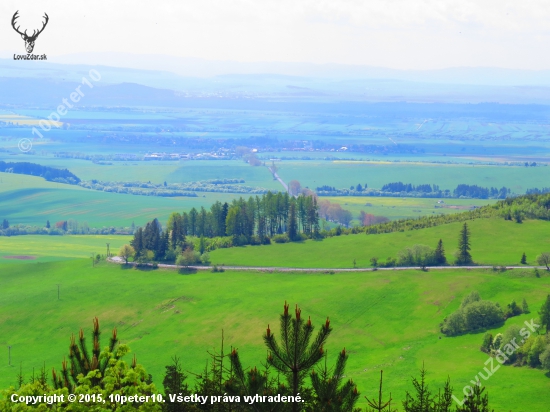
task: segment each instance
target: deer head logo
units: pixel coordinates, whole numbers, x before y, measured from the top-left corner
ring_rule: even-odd
[[[21,32],[19,29],[20,26],[15,27],[16,20],[19,16],[17,10],[12,19],[12,26],[17,33],[19,33],[25,42],[25,47],[28,54],[32,53],[34,48],[35,42],[40,33],[44,30],[49,20],[48,14],[44,13],[45,20],[41,29],[39,30],[34,30],[31,36],[27,35],[27,29],[25,32]]]

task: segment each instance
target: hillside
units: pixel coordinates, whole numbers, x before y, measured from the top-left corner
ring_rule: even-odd
[[[231,265],[287,267],[351,268],[355,259],[358,267],[368,267],[370,258],[377,257],[382,260],[391,256],[395,257],[399,250],[418,244],[424,244],[435,248],[438,240],[443,240],[448,260],[453,261],[453,253],[457,248],[461,221],[424,229],[373,235],[358,234],[328,238],[318,241],[312,240],[296,243],[274,244],[266,246],[250,246],[215,250],[211,254],[212,263]],[[529,264],[535,264],[535,257],[542,252],[550,251],[550,222],[539,220],[527,220],[520,224],[499,218],[468,220],[471,233],[472,256],[476,263],[487,265],[518,265],[523,252],[527,254]]]
[[[183,361],[184,369],[198,373],[204,367],[207,357],[206,350],[219,347],[222,328],[225,335],[225,345],[238,347],[245,366],[259,365],[266,354],[260,337],[268,323],[275,325],[285,299],[292,304],[298,303],[316,326],[329,315],[334,329],[327,348],[330,357],[345,346],[350,356],[346,375],[354,379],[363,395],[374,396],[377,390],[379,369],[384,369],[385,385],[397,401],[402,399],[406,390],[411,390],[410,378],[424,362],[429,373],[427,382],[439,388],[449,374],[457,395],[482,367],[487,355],[479,351],[482,333],[442,339],[437,327],[444,317],[456,309],[464,295],[477,289],[484,298],[505,304],[526,298],[533,310],[540,306],[550,287],[550,278],[521,277],[516,270],[498,274],[489,271],[377,272],[328,275],[291,273],[229,272],[218,274],[202,272],[186,276],[168,270],[140,271],[103,263],[93,269],[87,259],[61,262],[12,264],[1,261],[0,320],[0,345],[11,345],[12,366],[0,365],[0,388],[15,383],[19,364],[27,376],[45,363],[47,369],[59,366],[67,351],[70,335],[82,327],[89,333],[92,318],[98,315],[104,332],[117,326],[122,342],[130,345],[132,351],[152,375],[155,382],[160,384],[165,366],[176,353]],[[494,410],[543,411],[548,406],[540,393],[550,390],[550,383],[541,370],[526,368],[503,367],[486,383]],[[511,324],[522,324],[531,314],[508,320],[502,330]],[[60,300],[57,300],[56,284],[60,284]]]

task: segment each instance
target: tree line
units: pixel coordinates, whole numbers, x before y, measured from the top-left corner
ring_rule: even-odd
[[[351,185],[349,189],[345,188],[338,189],[332,186],[323,185],[316,188],[317,195],[322,196],[389,196],[394,197],[407,196],[409,197],[450,198],[504,199],[511,194],[511,190],[503,186],[502,188],[491,187],[487,188],[476,185],[458,184],[456,188],[452,190],[441,190],[439,186],[434,184],[423,184],[415,185],[399,181],[385,184],[380,189],[368,188],[367,184],[363,185],[359,184],[355,186]]]
[[[81,181],[79,178],[67,169],[60,169],[28,162],[8,162],[0,161],[0,171],[8,173],[22,174],[42,177],[48,181],[57,181],[61,183],[73,184],[77,184]]]
[[[268,190],[264,188],[242,185],[246,182],[241,179],[216,179],[200,181],[180,183],[157,183],[134,181],[102,181],[94,179],[89,181],[81,181],[79,185],[86,188],[99,191],[149,196],[174,197],[184,196],[189,197],[197,197],[196,192],[242,193],[253,194],[265,194]]]

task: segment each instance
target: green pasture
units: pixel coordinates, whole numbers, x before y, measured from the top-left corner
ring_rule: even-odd
[[[34,262],[34,263],[68,259],[89,258],[98,254],[102,255],[106,254],[106,243],[110,243],[110,252],[116,255],[121,246],[130,242],[132,236],[108,235],[81,235],[59,236],[33,235],[26,236],[16,236],[12,237],[0,236],[0,266],[11,264]],[[33,259],[28,260],[19,258],[23,256]]]
[[[273,180],[271,173],[264,167],[253,167],[240,160],[191,160],[169,161],[104,161],[111,164],[101,164],[93,163],[89,160],[53,157],[45,154],[9,156],[0,152],[0,160],[8,162],[31,162],[47,166],[63,169],[67,169],[83,180],[124,181],[137,181],[157,183],[179,183],[213,179],[245,179],[244,185],[267,188],[273,190],[283,190],[279,182]]]
[[[277,191],[284,190],[282,186],[278,181],[274,180],[269,170],[265,167],[261,166],[253,167],[243,161],[233,160],[193,160],[180,162],[180,167],[167,176],[167,182],[173,183],[195,181],[213,179],[241,179],[245,180],[245,185],[250,186],[261,187]]]
[[[507,187],[517,194],[524,194],[526,189],[536,187],[540,188],[547,187],[550,180],[550,167],[543,166],[539,167],[498,166],[446,164],[371,162],[333,161],[282,161],[277,164],[279,169],[278,174],[286,182],[297,179],[303,187],[307,186],[314,190],[317,187],[325,185],[341,188],[349,188],[360,183],[363,187],[367,183],[369,188],[381,188],[384,184],[399,181],[416,185],[421,184],[436,184],[443,190],[447,189],[452,190],[461,183],[486,187]]]
[[[351,268],[355,259],[358,267],[370,267],[370,258],[377,257],[382,260],[391,256],[395,257],[398,251],[416,244],[424,244],[435,248],[439,239],[443,240],[448,260],[454,262],[453,254],[458,245],[458,237],[462,224],[457,222],[420,230],[373,235],[357,234],[328,238],[318,241],[308,240],[304,242],[240,247],[214,250],[210,255],[213,263],[231,265],[290,267]],[[519,224],[501,219],[479,219],[467,222],[471,232],[471,252],[474,262],[485,265],[519,265],[522,253],[526,252],[528,264],[534,265],[536,256],[543,252],[550,252],[550,221],[529,220]]]
[[[319,197],[319,201],[327,200],[341,205],[343,209],[346,209],[352,212],[354,218],[358,218],[361,211],[378,216],[384,216],[392,220],[438,214],[447,214],[461,212],[468,210],[475,206],[478,207],[495,203],[497,200],[489,199],[443,199],[444,203],[437,203],[442,199],[428,198],[384,197],[355,197],[350,196],[328,197]]]
[[[137,226],[142,225],[156,217],[164,224],[172,212],[177,211],[181,212],[188,211],[193,207],[199,208],[203,206],[207,208],[216,201],[228,202],[240,196],[234,194],[214,193],[198,193],[198,197],[178,197],[170,198],[112,193],[90,190],[77,186],[48,182],[41,178],[37,177],[13,174],[0,173],[0,219],[7,218],[11,224],[45,225],[48,219],[51,224],[62,220],[75,219],[81,223],[87,222],[90,227],[101,227],[105,226],[128,227],[134,222]]]
[[[14,386],[20,366],[27,378],[45,364],[47,370],[60,367],[67,354],[70,336],[82,327],[89,335],[94,316],[99,317],[104,340],[115,326],[122,343],[128,344],[159,386],[171,357],[177,354],[182,360],[185,370],[200,373],[207,361],[207,351],[220,348],[222,329],[226,354],[233,347],[238,348],[245,367],[259,366],[266,356],[261,337],[268,325],[278,334],[278,317],[286,299],[293,307],[296,302],[317,327],[329,316],[334,330],[327,346],[330,363],[344,346],[350,355],[346,375],[355,381],[362,395],[377,396],[379,370],[384,370],[386,396],[391,392],[395,402],[403,400],[406,390],[412,390],[410,379],[424,363],[428,373],[428,382],[435,390],[449,375],[457,397],[483,367],[487,356],[479,350],[482,333],[450,338],[442,337],[437,328],[443,318],[458,307],[462,298],[472,290],[478,290],[484,298],[496,301],[503,305],[526,298],[534,313],[550,290],[550,278],[521,277],[516,270],[498,274],[488,271],[415,271],[324,274],[243,272],[179,274],[170,270],[141,271],[103,262],[92,269],[88,258],[71,261],[4,265],[0,271],[0,345],[5,352],[0,363],[0,387]],[[547,411],[547,399],[539,394],[550,390],[550,381],[541,369],[502,367],[486,383],[492,405],[498,411]],[[508,319],[505,327],[512,324],[522,325],[531,315]],[[11,345],[11,367],[7,361],[7,345]],[[57,296],[57,284],[60,288],[60,301]]]

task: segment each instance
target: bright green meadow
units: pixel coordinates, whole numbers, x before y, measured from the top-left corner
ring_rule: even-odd
[[[501,274],[490,271],[413,271],[322,274],[247,272],[227,271],[223,273],[200,272],[186,276],[170,270],[142,271],[104,262],[92,269],[89,260],[80,259],[72,261],[2,265],[0,271],[0,344],[6,352],[0,367],[0,388],[15,384],[20,366],[27,377],[45,364],[48,371],[53,367],[59,368],[67,355],[70,336],[82,327],[90,334],[93,316],[100,319],[104,340],[116,326],[122,343],[128,344],[159,386],[166,366],[174,355],[181,357],[185,370],[199,373],[207,363],[207,350],[219,349],[221,335],[224,330],[226,353],[232,346],[238,348],[246,367],[257,366],[266,356],[261,337],[269,323],[274,333],[278,332],[278,316],[286,299],[293,307],[296,302],[317,327],[329,316],[334,330],[327,345],[330,361],[344,346],[350,355],[346,376],[353,378],[362,394],[372,397],[377,393],[379,370],[384,369],[386,395],[390,392],[396,401],[402,400],[406,390],[412,390],[410,379],[424,363],[428,373],[428,381],[434,388],[441,387],[448,374],[459,398],[463,388],[484,366],[487,355],[479,351],[482,333],[450,338],[442,337],[437,328],[443,318],[458,307],[461,300],[470,290],[478,290],[483,297],[504,304],[526,298],[534,312],[550,290],[550,277],[535,278],[527,272],[509,271]],[[550,390],[550,381],[540,369],[502,367],[486,382],[492,405],[497,411],[547,411],[547,399],[539,394]],[[511,324],[520,325],[532,315],[509,319],[502,329]],[[7,365],[7,345],[11,345],[11,367]],[[56,283],[60,285],[60,300],[58,300]]]
[[[438,184],[442,190],[448,189],[452,191],[459,184],[467,184],[485,187],[507,187],[517,194],[524,194],[527,188],[540,188],[548,186],[550,179],[550,167],[545,166],[535,167],[473,165],[414,163],[366,162],[338,161],[284,161],[277,164],[279,168],[279,176],[286,181],[295,179],[299,181],[303,187],[307,186],[313,189],[325,185],[341,188],[367,184],[369,188],[380,188],[385,184],[399,181],[416,185],[421,184]]]
[[[438,240],[442,238],[448,260],[453,261],[453,253],[457,249],[459,232],[463,223],[457,222],[425,229],[374,235],[357,234],[328,238],[318,241],[311,240],[281,244],[274,243],[266,246],[249,246],[216,250],[211,253],[212,262],[218,264],[255,266],[331,268],[351,268],[355,259],[358,267],[370,267],[370,258],[377,257],[382,261],[391,256],[396,257],[398,251],[416,244],[424,244],[435,248]],[[528,220],[520,224],[499,218],[479,219],[467,222],[471,232],[471,254],[476,263],[484,265],[519,265],[522,253],[526,252],[528,264],[534,265],[536,256],[543,252],[550,252],[550,221]]]

